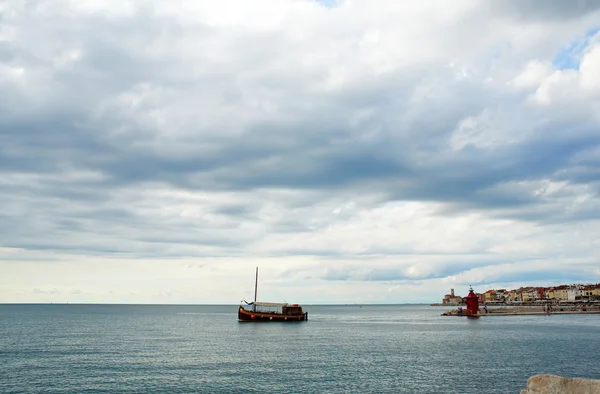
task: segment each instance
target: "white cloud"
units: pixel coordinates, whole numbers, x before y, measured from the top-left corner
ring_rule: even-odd
[[[531,61],[525,67],[521,73],[511,81],[511,85],[520,90],[528,90],[532,88],[537,88],[545,78],[550,76],[552,66],[549,62]]]
[[[597,70],[600,68],[600,43],[589,49],[582,59],[579,70],[556,70],[549,76],[541,81],[533,97],[534,101],[541,105],[552,105],[573,104],[592,101],[596,101],[600,99],[600,77]]]
[[[600,98],[600,72],[597,71],[600,69],[600,44],[597,44],[591,48],[587,54],[583,58],[580,67],[580,80],[581,88],[589,94],[591,98],[598,99]]]
[[[309,0],[209,1],[157,2],[146,0],[124,2],[63,0],[51,6],[41,1],[3,3],[0,31],[0,121],[2,149],[0,153],[0,199],[4,202],[0,230],[5,248],[0,253],[0,301],[49,301],[57,296],[83,302],[238,302],[255,266],[265,269],[264,297],[276,297],[275,291],[309,302],[383,302],[436,300],[449,284],[461,288],[467,281],[508,283],[534,278],[521,262],[535,259],[538,269],[556,273],[542,280],[553,281],[572,266],[593,280],[598,234],[598,152],[600,47],[595,37],[580,38],[598,25],[599,8],[548,3],[535,9],[517,0],[488,5],[473,1],[419,3],[347,0],[329,8]],[[575,41],[582,60],[578,70],[560,69],[553,59]]]

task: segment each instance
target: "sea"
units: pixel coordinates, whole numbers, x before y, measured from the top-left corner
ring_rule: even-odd
[[[555,374],[569,377],[600,378],[600,315],[492,316],[476,319],[440,316],[447,308],[424,305],[307,305],[308,322],[269,323],[237,322],[237,305],[0,305],[0,393],[519,393],[530,376],[537,374]]]

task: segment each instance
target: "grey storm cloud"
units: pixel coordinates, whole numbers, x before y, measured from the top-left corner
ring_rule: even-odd
[[[514,1],[509,1],[494,5],[498,12],[513,17],[521,19],[528,19],[544,21],[562,20],[567,19],[581,17],[600,10],[600,5],[596,2],[592,0],[578,0],[568,3],[556,1],[530,0],[526,0],[518,2]]]

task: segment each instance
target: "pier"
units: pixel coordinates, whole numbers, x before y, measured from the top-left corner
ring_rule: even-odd
[[[561,308],[553,307],[552,311],[545,310],[544,307],[504,307],[488,308],[487,312],[480,307],[477,314],[469,314],[462,312],[462,313],[457,309],[452,310],[442,313],[442,316],[469,316],[473,317],[504,316],[535,315],[575,315],[600,314],[600,306],[594,305],[594,306],[583,308],[565,307]]]

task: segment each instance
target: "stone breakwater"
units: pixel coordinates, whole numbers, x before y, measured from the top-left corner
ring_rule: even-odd
[[[520,394],[600,394],[600,380],[577,378],[569,378],[553,375],[535,375],[528,379],[525,389],[521,390]]]
[[[484,308],[479,308],[479,314],[476,316],[501,316],[524,315],[537,315],[576,314],[578,315],[583,314],[600,314],[600,306],[596,306],[583,308],[570,306],[571,307],[553,307],[552,311],[549,311],[543,307],[507,307],[487,308],[487,313]],[[444,316],[463,316],[457,308],[443,313],[441,314]]]

